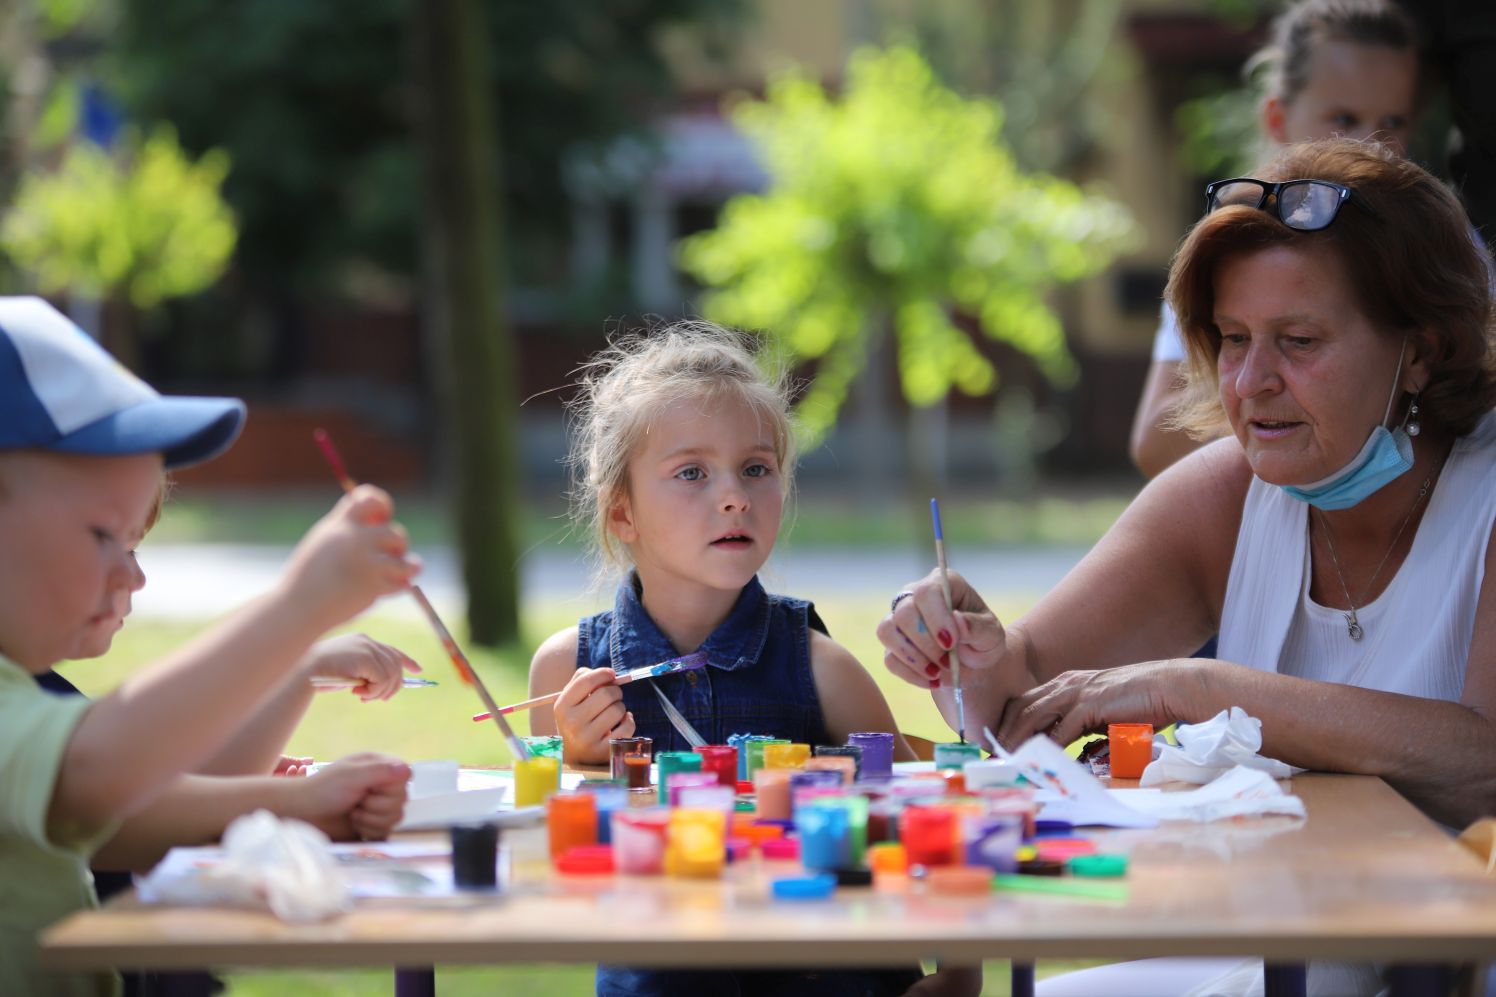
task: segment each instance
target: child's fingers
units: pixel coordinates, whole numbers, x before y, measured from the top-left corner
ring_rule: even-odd
[[[624,721],[628,711],[620,698],[610,703],[586,724],[580,737],[585,743],[605,746],[608,739],[616,735],[611,732]]]
[[[609,685],[614,685],[614,674],[611,669],[598,668],[596,669],[580,669],[576,671],[563,689],[557,701],[557,707],[573,708],[595,692]]]
[[[627,711],[622,722],[609,733],[610,738],[629,738],[634,736],[637,728],[634,716],[631,711]]]
[[[355,522],[366,524],[386,523],[393,519],[394,512],[394,501],[388,493],[373,485],[361,484],[342,499],[339,504]]]

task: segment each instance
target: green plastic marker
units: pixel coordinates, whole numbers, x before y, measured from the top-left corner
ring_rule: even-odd
[[[1129,898],[1129,889],[1125,884],[1105,883],[1089,880],[1005,874],[994,876],[994,890],[1001,892],[1018,892],[1039,893],[1085,899],[1124,901]]]

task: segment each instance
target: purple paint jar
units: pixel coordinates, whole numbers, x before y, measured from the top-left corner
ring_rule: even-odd
[[[889,733],[876,732],[852,733],[848,738],[847,745],[862,748],[860,775],[861,779],[885,779],[892,777],[892,769],[894,742],[894,735]]]

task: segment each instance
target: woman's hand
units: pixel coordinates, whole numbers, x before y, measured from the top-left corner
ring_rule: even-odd
[[[961,575],[954,571],[948,574],[955,613],[947,609],[939,569],[907,588],[908,597],[897,597],[897,603],[877,626],[877,636],[885,648],[884,665],[896,676],[924,688],[937,688],[950,665],[949,651],[957,646],[962,666],[984,669],[994,668],[1004,659],[1006,633],[1003,625]]]
[[[1109,723],[1122,722],[1152,723],[1156,730],[1178,720],[1195,720],[1204,712],[1202,676],[1207,665],[1187,659],[1147,662],[1094,671],[1070,671],[1007,701],[997,734],[1000,741],[1009,748],[1016,748],[1036,733],[1046,733],[1060,745],[1068,744],[1086,733],[1104,732]]]
[[[571,764],[603,764],[609,761],[609,739],[617,737],[632,737],[635,730],[635,720],[623,703],[621,689],[615,683],[613,670],[606,668],[576,670],[561,692],[553,707],[556,729],[563,736],[565,760]]]
[[[353,684],[352,692],[366,702],[373,700],[387,700],[402,689],[404,672],[419,673],[422,669],[418,664],[399,650],[362,634],[349,634],[317,642],[303,659],[302,674],[308,680],[319,678],[345,680]]]

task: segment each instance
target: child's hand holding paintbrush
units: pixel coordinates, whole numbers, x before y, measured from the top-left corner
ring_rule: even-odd
[[[699,652],[617,674],[608,668],[578,669],[560,692],[537,697],[501,708],[502,714],[550,706],[556,732],[563,736],[567,760],[573,764],[606,764],[609,760],[609,739],[631,737],[635,732],[634,716],[625,707],[620,687],[631,682],[700,669],[707,664],[706,654]],[[549,725],[532,720],[532,730],[546,729]],[[474,722],[488,719],[488,713],[473,716]]]

